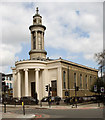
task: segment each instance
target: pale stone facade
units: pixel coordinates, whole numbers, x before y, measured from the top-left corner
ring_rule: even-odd
[[[55,95],[59,96],[62,98],[66,97],[65,96],[65,91],[68,90],[69,92],[69,96],[74,96],[74,83],[76,82],[76,85],[80,87],[80,89],[77,94],[78,96],[91,95],[93,94],[89,91],[91,85],[97,77],[98,75],[98,70],[81,65],[68,61],[64,60],[60,58],[56,60],[51,60],[47,58],[46,57],[47,52],[44,49],[44,32],[46,29],[46,27],[42,25],[42,17],[38,14],[38,10],[37,8],[35,16],[33,16],[33,26],[32,24],[29,28],[31,32],[31,51],[29,52],[30,58],[29,60],[17,61],[15,64],[16,67],[12,68],[14,81],[13,82],[13,97],[17,97],[19,98],[23,96],[33,96],[34,93],[37,92],[39,101],[41,99],[43,98],[41,97],[48,96],[48,92],[45,90],[45,86],[49,84],[51,85],[53,90],[52,93],[53,97]],[[74,79],[74,74],[75,76],[76,81]]]

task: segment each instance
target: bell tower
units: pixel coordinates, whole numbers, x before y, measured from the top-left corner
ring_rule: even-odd
[[[31,49],[29,53],[30,57],[30,59],[41,58],[46,58],[47,53],[44,49],[44,32],[46,29],[47,28],[43,25],[42,24],[42,16],[39,16],[41,15],[37,12],[39,12],[38,7],[36,9],[36,13],[33,17],[33,26],[32,24],[29,28],[31,32]]]

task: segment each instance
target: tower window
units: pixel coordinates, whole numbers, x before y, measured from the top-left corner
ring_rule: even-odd
[[[36,49],[36,37],[34,35],[33,40],[33,49]]]
[[[35,18],[34,23],[36,23],[36,19]]]

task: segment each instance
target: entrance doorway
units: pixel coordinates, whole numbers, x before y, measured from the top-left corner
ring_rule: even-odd
[[[31,82],[31,96],[34,97],[35,91],[35,82]]]
[[[55,80],[56,81],[51,81],[52,92],[52,96],[57,96],[57,81]]]

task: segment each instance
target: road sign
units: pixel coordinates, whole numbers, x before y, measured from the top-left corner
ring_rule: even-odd
[[[94,92],[97,92],[97,85],[94,85]]]
[[[103,94],[104,90],[104,87],[101,87],[101,91]]]

